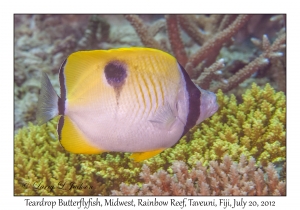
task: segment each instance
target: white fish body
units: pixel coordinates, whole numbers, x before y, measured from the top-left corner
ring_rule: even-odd
[[[39,111],[38,117],[42,123],[59,114],[61,116],[58,126],[58,134],[63,147],[70,152],[79,153],[100,153],[105,151],[132,152],[137,154],[133,157],[138,161],[148,158],[172,146],[191,128],[216,112],[218,108],[215,95],[194,85],[183,68],[177,62],[175,58],[168,54],[158,50],[146,48],[121,48],[123,49],[111,50],[83,51],[74,53],[69,56],[61,67],[60,73],[61,97],[55,97],[47,82],[43,82],[45,90],[41,96],[40,104],[48,104],[47,113]],[[45,110],[42,105],[38,110]]]

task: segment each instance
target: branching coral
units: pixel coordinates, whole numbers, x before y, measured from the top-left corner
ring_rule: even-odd
[[[105,19],[100,17],[96,15],[92,15],[89,20],[89,23],[83,37],[81,39],[78,44],[79,45],[79,49],[87,50],[88,49],[98,49],[98,47],[95,43],[99,42],[103,42],[108,40],[110,31],[110,25]]]
[[[251,17],[250,15],[239,15],[232,24],[228,26],[225,30],[221,31],[218,33],[213,37],[206,42],[205,43],[200,49],[200,50],[190,57],[188,63],[194,68],[201,62],[208,59],[213,60],[215,60],[216,55],[217,57],[217,52],[219,52],[223,44],[229,41],[233,35],[239,31],[239,29],[243,27]]]
[[[285,182],[279,181],[279,177],[272,163],[264,168],[265,172],[261,169],[255,166],[255,161],[252,157],[249,161],[242,155],[238,164],[232,161],[229,156],[225,156],[222,163],[211,161],[208,168],[204,167],[200,162],[197,162],[192,170],[188,170],[188,166],[182,161],[173,161],[171,168],[172,172],[170,174],[164,170],[160,170],[154,173],[151,173],[149,167],[147,165],[143,165],[142,172],[140,173],[140,177],[143,181],[141,186],[137,185],[127,185],[123,183],[120,186],[120,191],[113,190],[112,195],[224,195],[222,196],[231,195],[286,195],[286,186]]]
[[[170,46],[171,44],[172,51],[176,57],[178,61],[181,65],[185,66],[187,62],[187,55],[185,50],[184,45],[180,36],[179,28],[178,19],[176,15],[167,15],[166,18],[167,27],[168,31],[168,35],[170,42]]]
[[[262,46],[263,46],[264,53],[263,53],[257,58],[241,69],[234,75],[225,83],[215,87],[211,90],[215,91],[219,89],[221,89],[226,92],[230,90],[234,87],[235,87],[243,81],[248,78],[259,69],[261,69],[268,65],[271,59],[282,56],[282,52],[278,52],[284,48],[285,48],[285,44],[286,36],[287,35],[283,34],[277,38],[272,45],[271,45],[269,40],[268,40],[267,36],[263,36]]]
[[[206,68],[206,73],[213,75],[215,71],[208,72],[215,69],[209,67],[215,63],[221,57],[222,59],[221,49],[230,44],[237,50],[239,45],[235,45],[233,38],[244,39],[248,36],[256,35],[253,31],[253,27],[257,27],[260,22],[266,23],[265,16],[255,15],[212,15],[208,16],[186,15],[165,15],[166,27],[170,44],[170,48],[164,49],[174,55],[185,68],[193,80],[202,88],[203,82],[205,86],[210,86],[210,89],[215,91],[221,88],[223,92],[227,92],[236,87],[252,75],[259,70],[270,69],[270,65],[279,67],[279,69],[273,69],[273,71],[265,71],[271,73],[274,77],[280,90],[286,90],[278,79],[278,75],[285,75],[285,67],[283,64],[285,61],[285,57],[282,58],[286,39],[284,26],[278,29],[277,38],[272,45],[266,35],[263,36],[262,46],[258,47],[263,50],[260,56],[253,55],[247,59],[246,63],[241,65],[235,65],[241,62],[240,58],[236,57],[226,61],[231,64],[223,69],[224,73],[222,77],[210,77],[210,81],[215,80],[211,85],[207,81],[202,81],[201,77],[203,77],[202,73]],[[126,15],[127,20],[132,24],[144,45],[148,47],[152,47],[162,49],[158,43],[147,31],[147,27],[139,17],[135,15]],[[187,43],[182,40],[182,29],[191,38],[192,42],[200,46],[198,50],[187,50]],[[285,18],[282,14],[281,16],[273,16],[269,18],[269,25],[284,25]],[[278,64],[278,59],[283,60]],[[225,55],[227,60],[229,55]],[[258,40],[254,38],[251,40]],[[230,69],[232,71],[225,71]],[[258,45],[256,41],[255,45]],[[258,57],[255,59],[252,57]]]
[[[232,161],[238,161],[242,154],[246,159],[255,158],[257,166],[272,167],[268,164],[285,161],[286,154],[285,147],[285,132],[286,116],[285,95],[281,92],[277,92],[268,84],[263,90],[253,83],[252,88],[243,95],[244,103],[238,104],[233,94],[229,97],[219,91],[217,95],[220,108],[217,113],[210,118],[194,128],[173,147],[152,158],[140,163],[135,162],[129,158],[130,153],[106,153],[99,155],[81,155],[68,153],[62,148],[57,140],[56,131],[57,118],[45,125],[39,126],[30,124],[28,128],[21,128],[15,136],[15,195],[106,195],[111,194],[111,190],[118,190],[121,183],[130,184],[136,184],[144,163],[152,173],[162,169],[170,173],[174,172],[171,166],[174,161],[183,161],[190,170],[197,166],[198,162],[202,162],[203,166],[211,165],[212,161],[221,162],[225,156],[229,155]],[[227,189],[226,194],[245,191],[237,190],[235,186],[231,191]],[[261,193],[278,194],[278,191],[265,191],[263,186]],[[73,181],[79,189],[71,187]],[[247,191],[248,194],[259,193]],[[256,173],[261,173],[258,169]],[[270,186],[266,181],[266,186]],[[65,183],[63,189],[60,188]],[[50,186],[54,186],[51,191]],[[187,184],[191,185],[189,180]],[[209,190],[210,194],[214,192]]]
[[[267,84],[264,89],[260,89],[257,85],[253,84],[252,89],[247,91],[243,96],[243,103],[238,105],[234,96],[229,97],[222,95],[220,91],[218,93],[218,101],[220,106],[218,114],[213,116],[209,122],[205,124],[200,124],[199,128],[194,132],[193,139],[206,139],[204,146],[211,149],[203,151],[211,159],[218,159],[224,154],[228,154],[236,161],[242,152],[248,157],[253,156],[260,163],[264,166],[268,165],[266,160],[273,162],[285,160],[286,154],[285,119],[286,121],[285,95],[281,92],[276,93],[272,87]]]
[[[22,195],[99,195],[97,194],[107,195],[110,188],[114,189],[120,184],[119,181],[132,183],[138,175],[140,171],[140,164],[129,160],[129,154],[123,154],[115,153],[100,155],[79,155],[66,152],[57,141],[56,130],[57,119],[56,119],[44,125],[38,126],[30,124],[28,128],[20,129],[15,138],[15,195]],[[54,186],[51,191],[50,186]]]
[[[142,43],[146,46],[148,46],[154,48],[163,50],[157,41],[153,38],[151,33],[149,33],[148,29],[144,24],[142,20],[136,15],[124,15],[124,16],[131,24],[135,29],[141,39]]]

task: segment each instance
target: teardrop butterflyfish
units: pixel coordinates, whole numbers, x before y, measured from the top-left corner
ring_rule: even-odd
[[[46,73],[42,74],[41,90],[38,103],[37,120],[40,125],[59,115],[57,130],[60,143],[68,152],[83,154],[99,154],[103,152],[132,152],[131,158],[137,161],[148,159],[173,146],[193,127],[214,114],[218,108],[215,93],[202,89],[193,83],[185,70],[172,55],[156,49],[136,47],[105,50],[79,51],[71,54],[62,64],[59,71],[60,97],[55,91]]]

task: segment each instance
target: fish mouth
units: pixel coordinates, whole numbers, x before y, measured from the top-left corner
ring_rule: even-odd
[[[219,107],[217,103],[217,102],[215,102],[216,104],[213,106],[211,114],[212,115],[216,112],[218,111]]]
[[[216,112],[218,111],[219,107],[217,100],[217,99],[216,95],[212,93],[210,96],[214,96],[211,98],[210,107],[210,111],[211,109],[210,116],[211,116]]]
[[[213,108],[212,109],[213,113],[217,112],[219,108],[219,107],[216,96],[215,97],[215,98],[213,102]]]

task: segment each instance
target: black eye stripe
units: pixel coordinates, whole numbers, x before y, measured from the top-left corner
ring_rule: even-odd
[[[67,63],[67,58],[62,64],[59,71],[59,77],[60,87],[61,95],[58,101],[59,115],[64,115],[65,111],[65,108],[66,94],[67,96],[66,91],[65,76],[64,72],[66,63]]]

